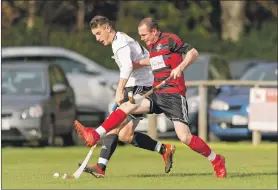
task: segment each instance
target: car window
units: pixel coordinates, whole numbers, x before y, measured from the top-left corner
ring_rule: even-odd
[[[58,83],[68,85],[67,79],[66,78],[64,74],[61,70],[61,69],[55,66],[53,68],[55,75],[57,84]]]
[[[54,67],[50,67],[49,70],[49,76],[51,89],[53,89],[54,84],[57,84],[57,81],[54,69],[52,68]]]
[[[225,59],[217,57],[218,56],[212,56],[210,60],[209,69],[209,79],[212,80],[224,80],[231,79],[231,76],[229,67],[228,63]]]
[[[249,69],[241,78],[241,80],[252,80],[250,81],[257,80],[261,80],[262,78],[262,70],[261,70],[257,67],[256,67]]]
[[[86,68],[85,64],[80,63],[76,61],[66,58],[60,57],[56,57],[54,58],[49,58],[49,61],[54,63],[58,65],[63,69],[65,73],[84,73],[86,72]]]
[[[71,59],[69,59],[65,57],[55,57],[37,56],[34,56],[30,57],[17,57],[5,58],[6,61],[29,61],[27,60],[34,61],[43,61],[50,62],[54,63],[58,65],[62,68],[65,73],[85,73],[86,71],[86,65],[84,64]]]
[[[21,68],[19,69],[13,68],[15,69],[10,69],[2,68],[2,73],[1,77],[2,81],[1,90],[2,90],[2,94],[7,95],[37,95],[41,95],[46,93],[46,86],[45,75],[42,69],[35,69],[31,68],[25,69]]]
[[[271,67],[269,67],[266,71],[264,76],[263,81],[276,81],[277,79],[277,69],[278,68],[274,69]]]
[[[242,76],[241,80],[259,81],[276,81],[277,79],[277,67],[276,69],[273,67],[268,67],[258,66],[250,69]]]
[[[237,80],[240,79],[245,72],[250,68],[256,65],[256,63],[251,61],[231,61],[233,62],[229,62],[230,73],[231,73],[232,78]]]
[[[277,79],[277,67],[276,69],[273,67],[268,67],[259,66],[249,69],[241,78],[241,80],[259,81],[276,81]]]

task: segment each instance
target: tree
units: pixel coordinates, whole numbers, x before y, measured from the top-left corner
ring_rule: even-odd
[[[84,0],[78,0],[77,4],[78,4],[77,14],[76,18],[77,22],[77,29],[78,31],[82,31],[84,28],[84,23],[85,9]]]
[[[2,16],[1,25],[6,28],[10,28],[16,20],[20,19],[21,18],[21,14],[20,11],[15,4],[16,3],[23,3],[22,1],[18,1],[16,2],[4,0],[1,2],[2,10],[1,8]]]
[[[27,24],[27,29],[29,30],[33,29],[35,21],[36,5],[36,1],[34,0],[29,0],[28,5],[28,14],[27,21],[26,26]]]
[[[276,3],[273,1],[269,1],[257,0],[258,3],[267,10],[271,12],[274,17],[278,18],[278,13],[277,9],[278,11],[277,3]]]
[[[220,1],[221,7],[221,11],[222,13],[221,18],[222,32],[221,36],[223,40],[230,40],[234,42],[238,41],[241,33],[243,32],[244,26],[244,16],[245,18],[244,11],[245,1]]]

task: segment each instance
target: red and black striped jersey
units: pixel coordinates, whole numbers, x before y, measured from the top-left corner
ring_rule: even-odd
[[[154,44],[148,46],[150,55],[150,61],[154,77],[154,81],[153,86],[157,85],[162,81],[169,77],[172,70],[176,68],[182,61],[183,59],[182,55],[187,53],[188,51],[192,49],[191,45],[183,42],[178,36],[174,34],[161,32],[158,41]],[[157,90],[157,92],[172,93],[178,93],[185,96],[186,89],[185,84],[184,77],[183,75],[175,80],[173,79],[169,80],[164,86]]]

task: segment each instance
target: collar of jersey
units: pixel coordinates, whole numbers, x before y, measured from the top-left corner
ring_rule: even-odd
[[[117,39],[117,34],[118,32],[119,31],[115,32],[114,39],[113,37],[112,43],[115,42],[113,41]]]

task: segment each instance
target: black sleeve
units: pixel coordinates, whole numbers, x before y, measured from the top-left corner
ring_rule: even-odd
[[[169,38],[169,47],[172,52],[181,53],[185,54],[192,49],[192,46],[190,44],[186,43],[184,43],[181,39],[177,38],[178,39]]]

